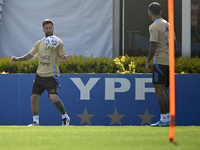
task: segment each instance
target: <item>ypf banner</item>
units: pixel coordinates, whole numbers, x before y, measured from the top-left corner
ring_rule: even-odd
[[[106,126],[115,125],[147,125],[156,122],[160,119],[160,112],[153,84],[152,83],[152,74],[61,74],[60,79],[61,86],[59,90],[59,98],[63,101],[65,108],[71,119],[71,125],[108,125]],[[33,82],[35,75],[33,74],[8,74],[6,75],[0,74],[0,125],[29,125],[32,121],[32,117],[30,96]],[[195,114],[200,114],[199,106],[200,106],[199,96],[200,78],[200,74],[176,74],[176,125],[200,125],[200,116]],[[61,115],[59,112],[49,99],[46,90],[41,97],[39,103],[40,107],[40,125],[61,125]]]

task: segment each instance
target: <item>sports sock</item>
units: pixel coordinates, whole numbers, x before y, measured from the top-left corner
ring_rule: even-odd
[[[165,121],[170,122],[171,121],[170,117],[170,113],[165,114],[167,115],[167,120]]]
[[[160,117],[161,119],[160,120],[164,123],[168,122],[167,121],[167,114],[161,114]]]
[[[34,117],[33,115],[33,122],[35,122],[39,124],[39,115],[35,115]]]
[[[64,113],[66,114],[62,115],[62,119],[67,118],[69,117],[66,112]]]

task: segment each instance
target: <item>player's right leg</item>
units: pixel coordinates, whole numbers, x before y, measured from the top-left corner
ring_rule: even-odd
[[[39,76],[37,75],[36,75],[33,85],[32,89],[31,98],[31,106],[33,117],[33,122],[29,125],[27,126],[38,126],[39,124],[39,99],[42,93],[44,92],[45,88],[42,84],[42,82]]]
[[[33,117],[33,122],[29,125],[27,126],[38,126],[39,124],[39,106],[38,102],[39,102],[40,95],[36,94],[32,94],[31,99],[31,106]]]

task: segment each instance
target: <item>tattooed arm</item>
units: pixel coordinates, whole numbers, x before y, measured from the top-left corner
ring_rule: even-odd
[[[149,69],[150,65],[149,64],[155,53],[157,47],[157,43],[155,42],[151,42],[148,56],[145,66],[145,70],[148,72],[150,72]]]
[[[11,62],[16,61],[25,61],[30,59],[34,57],[32,55],[28,53],[28,54],[23,55],[25,56],[19,57],[14,56],[11,58]]]

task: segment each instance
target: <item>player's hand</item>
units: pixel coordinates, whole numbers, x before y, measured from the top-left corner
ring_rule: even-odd
[[[68,55],[63,55],[60,59],[61,62],[65,62],[68,61]]]
[[[145,71],[149,73],[150,71],[150,64],[147,62],[146,61],[145,67]]]
[[[11,62],[16,61],[18,61],[18,57],[13,56],[11,59]]]

